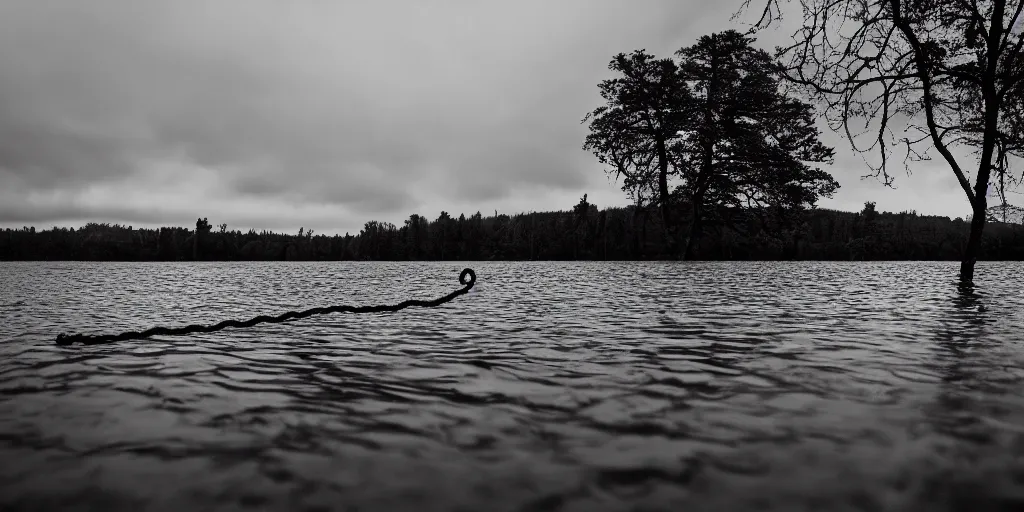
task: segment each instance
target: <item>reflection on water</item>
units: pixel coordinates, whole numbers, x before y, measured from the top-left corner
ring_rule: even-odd
[[[979,264],[977,287],[957,287],[955,263],[473,263],[479,279],[472,292],[441,308],[375,315],[335,315],[249,329],[90,347],[59,348],[51,343],[57,332],[104,332],[215,321],[336,303],[377,304],[440,296],[459,287],[456,275],[466,264],[375,263],[301,264],[158,264],[0,263],[0,461],[0,508],[32,510],[203,510],[208,509],[339,510],[1018,510],[1024,503],[1024,281],[1021,264]]]

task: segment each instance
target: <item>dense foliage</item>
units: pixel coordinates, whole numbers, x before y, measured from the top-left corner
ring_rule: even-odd
[[[79,229],[57,228],[37,231],[33,228],[0,231],[0,260],[151,260],[170,261],[213,260],[613,260],[659,259],[669,257],[660,216],[634,207],[599,209],[584,199],[572,210],[483,217],[480,213],[453,218],[444,212],[433,221],[414,214],[400,227],[385,222],[369,221],[358,235],[328,236],[302,231],[295,235],[250,231],[230,231],[222,224],[213,230],[203,218],[194,230],[184,228],[134,229],[130,226],[91,224]],[[909,213],[879,213],[870,202],[863,211],[855,213],[818,209],[805,212],[799,222],[782,232],[760,229],[758,216],[739,218],[740,229],[720,227],[708,231],[697,255],[701,259],[959,260],[970,221]],[[1024,225],[991,222],[981,257],[992,260],[1024,260]],[[722,211],[723,217],[737,212]]]
[[[833,151],[820,142],[812,107],[783,93],[780,66],[767,53],[752,46],[754,39],[732,30],[702,37],[695,45],[678,50],[676,60],[657,59],[642,50],[614,56],[608,67],[615,75],[597,86],[605,103],[584,117],[590,128],[583,147],[597,157],[611,175],[622,179],[622,187],[637,207],[658,206],[669,251],[689,259],[699,256],[698,243],[706,225],[724,221],[715,215],[723,209],[770,213],[770,218],[781,219],[814,206],[819,197],[830,197],[839,186],[830,174],[815,165],[832,162]]]

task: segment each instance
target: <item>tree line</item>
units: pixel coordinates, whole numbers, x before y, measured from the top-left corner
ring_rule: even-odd
[[[572,210],[483,216],[479,213],[455,218],[444,211],[434,220],[413,214],[399,227],[387,222],[368,221],[359,233],[327,236],[300,229],[297,234],[231,230],[223,223],[214,229],[206,219],[199,219],[195,229],[176,227],[138,230],[130,226],[90,223],[81,228],[7,229],[0,231],[0,260],[183,261],[291,260],[296,261],[381,260],[632,260],[673,259],[674,246],[665,239],[663,220],[659,213],[634,206],[599,209],[584,197]],[[693,257],[710,260],[959,260],[971,221],[906,212],[896,213],[876,212],[874,203],[867,203],[862,211],[853,213],[824,209],[807,210],[788,227],[780,230],[757,215],[744,215],[742,211],[720,211],[717,215],[734,218],[730,224],[716,224],[707,230]],[[1024,260],[1024,225],[990,221],[990,232],[980,250],[982,260]]]

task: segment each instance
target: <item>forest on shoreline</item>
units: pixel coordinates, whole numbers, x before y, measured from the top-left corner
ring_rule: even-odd
[[[677,259],[669,248],[658,212],[632,207],[599,209],[584,198],[572,210],[487,216],[476,214],[454,218],[444,211],[433,221],[414,213],[400,227],[387,222],[369,221],[358,234],[322,235],[300,229],[297,234],[231,230],[224,224],[212,227],[206,219],[198,219],[196,229],[173,227],[140,230],[130,226],[90,223],[78,229],[61,227],[37,231],[34,227],[0,230],[0,260],[167,261],[312,261],[363,260],[375,261],[594,260],[644,260]],[[909,213],[878,212],[870,202],[860,213],[814,208],[779,226],[747,211],[723,211],[695,249],[694,260],[960,260],[970,227],[970,221]],[[981,254],[982,260],[1024,260],[1024,225],[990,221]]]

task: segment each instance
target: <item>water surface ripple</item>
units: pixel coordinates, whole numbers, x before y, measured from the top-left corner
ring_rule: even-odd
[[[1023,510],[1024,503],[1024,264],[980,263],[975,290],[957,289],[953,263],[55,263],[0,263],[0,497],[2,510],[413,510],[417,511],[798,510]],[[479,276],[471,292],[442,307],[387,314],[331,315],[249,329],[85,347],[56,347],[52,341],[58,332],[105,333],[226,320],[334,304],[370,305],[439,297],[459,287],[457,273],[467,265]]]

